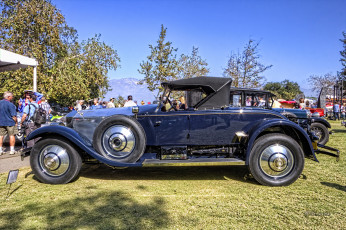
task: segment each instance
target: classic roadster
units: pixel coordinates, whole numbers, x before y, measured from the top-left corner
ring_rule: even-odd
[[[23,142],[39,137],[33,148],[23,152],[23,156],[30,154],[30,161],[33,172],[41,182],[55,184],[68,183],[78,176],[83,161],[87,161],[91,158],[108,165],[118,167],[197,166],[238,165],[246,165],[253,176],[260,184],[272,186],[286,186],[297,180],[304,168],[304,158],[307,157],[317,161],[313,146],[317,146],[318,138],[308,133],[301,127],[276,111],[261,108],[233,107],[230,95],[231,79],[211,77],[200,77],[161,83],[164,89],[159,104],[134,107],[73,111],[66,116],[66,126],[53,125],[40,128],[29,134]],[[174,98],[182,95],[186,97],[187,104],[184,109],[178,109],[173,102]]]

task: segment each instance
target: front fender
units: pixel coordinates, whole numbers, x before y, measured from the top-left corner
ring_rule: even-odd
[[[302,143],[303,150],[305,155],[308,156],[313,156],[314,160],[318,162],[318,161],[314,152],[312,144],[310,139],[308,135],[304,129],[303,129],[298,125],[288,120],[280,119],[273,119],[269,120],[263,120],[260,122],[253,124],[253,126],[249,128],[248,132],[249,136],[249,139],[247,143],[246,154],[246,164],[250,163],[249,162],[250,153],[254,144],[256,139],[263,133],[274,127],[279,127],[283,129],[290,130],[294,131],[297,135],[296,140]],[[294,135],[290,135],[291,137],[296,136],[295,133]]]
[[[330,123],[326,120],[322,118],[312,118],[311,121],[311,123],[315,123],[317,122],[322,124],[328,128],[332,128],[331,127]]]
[[[77,146],[91,156],[96,159],[103,163],[113,166],[118,167],[138,167],[142,165],[142,163],[141,162],[135,163],[121,163],[112,161],[107,158],[106,158],[99,154],[93,149],[92,144],[93,143],[88,142],[86,138],[84,138],[77,132],[73,129],[68,127],[62,126],[53,125],[51,126],[46,126],[35,130],[29,134],[27,138],[25,138],[24,142],[31,140],[35,138],[49,136],[60,136],[65,138],[76,145]]]

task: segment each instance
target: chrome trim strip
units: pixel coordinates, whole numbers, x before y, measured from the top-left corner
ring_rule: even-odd
[[[157,114],[139,115],[136,117],[147,117],[152,116],[156,117],[161,116],[185,116],[190,115],[194,116],[205,115],[229,115],[250,114],[267,114],[279,117],[279,118],[283,118],[282,117],[277,115],[278,114],[268,113],[239,113],[214,113],[210,112],[212,113],[207,113],[197,114],[193,113],[185,114],[184,113],[180,114]]]

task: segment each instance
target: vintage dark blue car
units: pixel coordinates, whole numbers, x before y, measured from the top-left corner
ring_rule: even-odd
[[[231,79],[211,77],[199,77],[162,83],[164,90],[159,105],[150,105],[109,109],[84,110],[80,112],[73,111],[66,116],[66,127],[55,125],[39,128],[28,135],[24,142],[36,138],[40,138],[30,151],[30,161],[33,172],[39,180],[45,183],[57,184],[68,183],[78,176],[83,161],[93,158],[107,165],[119,167],[133,167],[227,165],[246,165],[253,176],[260,184],[272,186],[284,186],[293,183],[301,174],[304,168],[304,158],[307,157],[317,161],[313,146],[317,146],[317,138],[313,138],[301,127],[276,111],[260,108],[232,107],[234,100],[230,97]],[[177,109],[172,99],[183,95],[188,100],[184,109]]]

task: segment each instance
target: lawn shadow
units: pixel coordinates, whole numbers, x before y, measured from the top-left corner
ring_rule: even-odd
[[[346,126],[345,129],[333,129],[332,132],[335,133],[346,133]]]
[[[36,217],[33,219],[41,219],[44,226],[35,226],[34,221],[32,226],[25,226],[26,228],[35,229],[75,229],[79,228],[83,229],[87,228],[98,229],[150,229],[167,228],[169,225],[169,221],[168,213],[164,210],[165,204],[165,200],[160,197],[154,197],[150,203],[143,204],[139,203],[128,194],[120,191],[104,191],[92,190],[90,193],[84,194],[69,200],[60,200],[56,197],[49,200],[49,203],[33,201],[29,202],[18,210],[4,211],[0,213],[0,229],[19,229],[23,228],[20,220],[27,218]]]
[[[320,182],[321,184],[326,186],[334,188],[340,190],[344,192],[346,192],[346,186],[343,186],[335,183],[325,182]]]
[[[157,167],[143,168],[139,167],[131,168],[132,167],[121,169],[113,169],[103,164],[99,164],[97,165],[83,165],[80,176],[94,179],[111,180],[234,180],[247,183],[258,183],[254,180],[250,179],[245,180],[244,177],[248,174],[248,170],[246,166],[210,166],[178,167]]]
[[[6,199],[10,197],[11,195],[22,187],[22,184],[21,184],[15,188],[11,191],[9,187],[8,193],[6,197]]]

